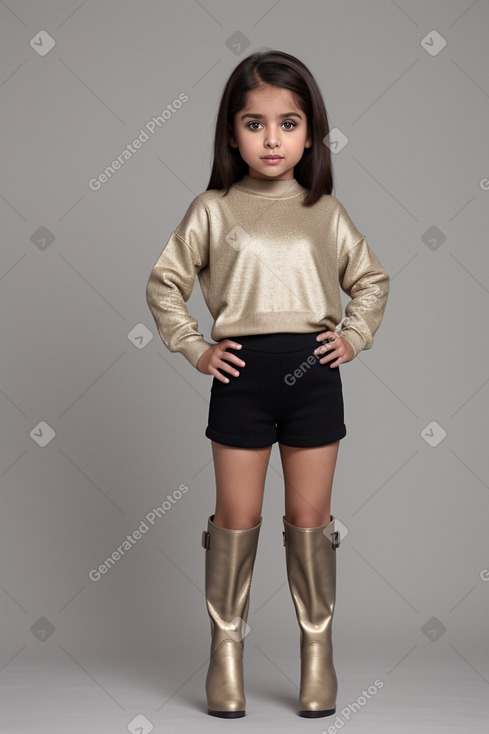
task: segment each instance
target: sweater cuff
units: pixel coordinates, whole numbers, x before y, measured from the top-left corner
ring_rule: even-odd
[[[188,340],[185,345],[178,351],[197,369],[197,364],[199,359],[206,350],[215,345],[203,339]]]

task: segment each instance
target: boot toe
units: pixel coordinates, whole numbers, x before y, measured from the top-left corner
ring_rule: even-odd
[[[230,639],[222,642],[211,658],[206,681],[206,690],[209,714],[223,718],[236,718],[244,716],[246,703],[244,695],[243,666],[242,650],[238,644]]]

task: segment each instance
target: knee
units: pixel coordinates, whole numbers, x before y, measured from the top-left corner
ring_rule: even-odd
[[[285,521],[294,526],[302,528],[310,528],[322,526],[328,524],[330,521],[330,514],[319,514],[315,512],[310,513],[306,512],[298,512],[296,513],[291,513],[285,516]]]
[[[260,523],[261,517],[260,515],[248,514],[242,514],[238,515],[221,513],[216,512],[212,521],[217,526],[233,530],[247,530],[255,527]]]

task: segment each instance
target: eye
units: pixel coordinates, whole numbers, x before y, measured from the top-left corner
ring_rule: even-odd
[[[288,130],[291,130],[295,128],[296,127],[296,123],[290,120],[285,120],[283,124],[286,125],[291,125],[292,127],[285,128]]]
[[[252,130],[256,130],[258,129],[250,126],[254,125],[258,125],[262,124],[257,121],[253,121],[249,123],[245,126]]]

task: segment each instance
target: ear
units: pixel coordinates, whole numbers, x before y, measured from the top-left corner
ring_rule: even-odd
[[[235,139],[231,134],[228,139],[229,145],[234,148],[237,148],[238,146],[238,145]]]
[[[308,148],[312,146],[312,138],[307,138],[304,148]]]

